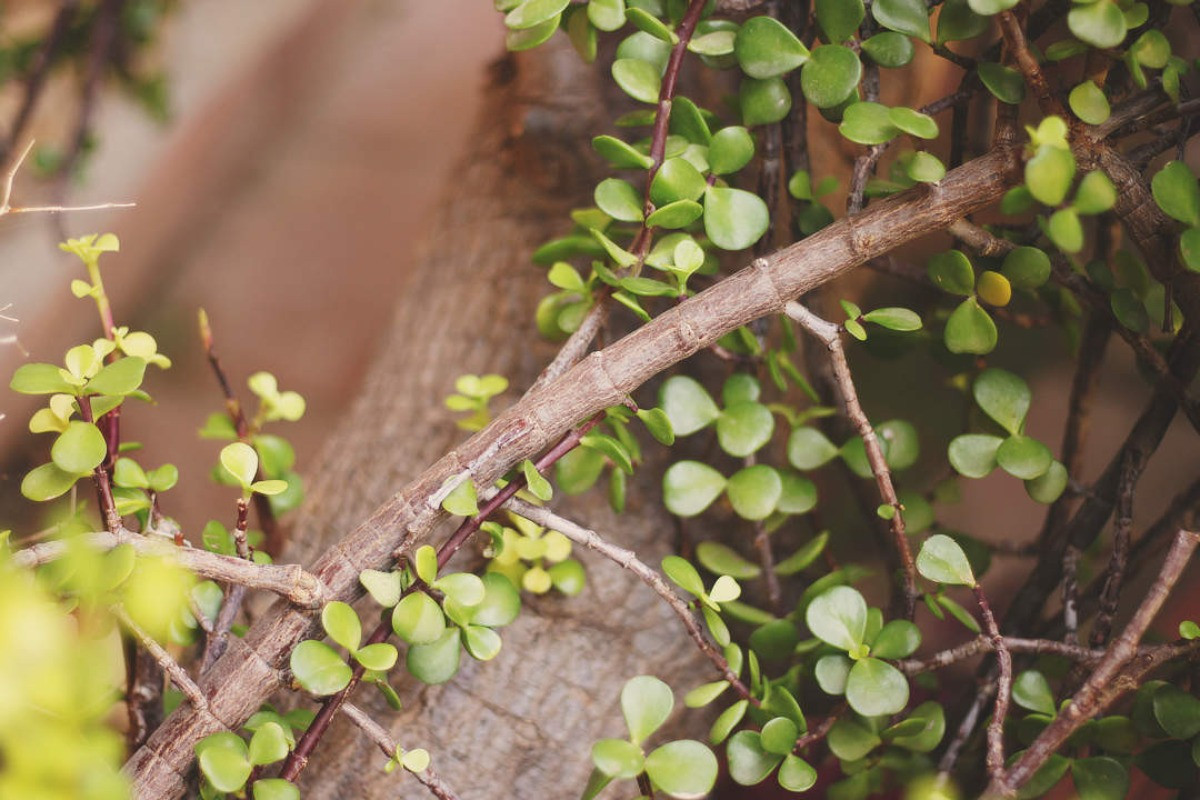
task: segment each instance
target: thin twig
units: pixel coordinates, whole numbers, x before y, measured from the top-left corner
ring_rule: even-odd
[[[1009,796],[1028,781],[1053,753],[1057,752],[1070,735],[1124,693],[1136,687],[1138,681],[1128,673],[1122,681],[1122,674],[1138,654],[1137,646],[1180,576],[1200,541],[1200,534],[1180,529],[1163,563],[1160,573],[1127,626],[1109,648],[1105,656],[1072,700],[1023,753],[1010,770],[992,780],[987,792],[990,797]],[[1135,666],[1135,671],[1144,674],[1146,668],[1157,665],[1158,659],[1150,658]]]
[[[1002,33],[1020,71],[1038,99],[1039,105],[1044,114],[1064,116],[1062,105],[1052,92],[1047,80],[1030,48],[1023,28],[1012,11],[1003,11],[998,15]]]
[[[165,649],[130,618],[125,610],[119,606],[113,606],[112,611],[123,627],[131,633],[141,646],[150,654],[165,673],[195,709],[208,710],[208,701],[202,690],[192,679],[187,672]]]
[[[1013,679],[1013,668],[1011,655],[998,628],[995,618],[981,586],[977,582],[972,588],[980,608],[985,630],[996,655],[999,671],[995,704],[993,714],[987,729],[987,755],[986,759],[988,771],[993,780],[1003,774],[1005,761],[1004,750],[1004,726],[1010,701]]]
[[[348,701],[341,709],[382,751],[389,759],[394,758],[398,750],[398,746],[383,727],[376,722],[363,710]],[[417,780],[429,789],[430,793],[440,800],[457,800],[457,796],[431,766],[419,772],[408,772]]]
[[[1140,464],[1134,458],[1126,458],[1119,484],[1114,522],[1113,547],[1103,589],[1101,593],[1099,610],[1091,632],[1089,642],[1092,647],[1101,647],[1107,642],[1118,606],[1122,584],[1127,571],[1133,509],[1134,490],[1140,473]]]
[[[320,608],[326,601],[327,589],[323,582],[297,564],[259,564],[190,547],[179,547],[166,539],[141,535],[123,528],[116,533],[102,532],[83,534],[89,545],[101,550],[108,550],[128,544],[138,555],[170,559],[192,572],[204,578],[241,585],[251,589],[268,591],[283,597],[299,608],[309,609]],[[11,559],[17,566],[32,567],[56,560],[67,554],[70,544],[66,541],[58,540],[39,543],[17,551]]]
[[[894,546],[902,567],[903,606],[904,616],[910,620],[914,614],[916,596],[915,565],[907,539],[902,507],[896,494],[891,475],[875,432],[859,401],[840,336],[840,328],[814,314],[797,301],[786,303],[785,313],[828,347],[835,378],[847,416],[854,425],[863,441],[866,454],[883,502],[891,508],[893,512],[889,521]]]
[[[670,587],[660,574],[638,559],[635,552],[612,544],[596,533],[545,508],[536,506],[514,499],[509,504],[509,508],[519,515],[547,528],[557,531],[578,544],[596,552],[634,574],[664,601],[681,621],[690,637],[702,653],[741,696],[757,705],[749,690],[732,670],[724,656],[710,641],[699,626],[691,609]]]
[[[947,667],[982,654],[998,650],[996,641],[989,635],[979,636],[955,647],[942,651],[925,659],[908,659],[895,662],[897,668],[906,675],[912,676]],[[1085,664],[1097,663],[1106,652],[1101,649],[1090,649],[1049,639],[1033,639],[1014,637],[1001,637],[1003,648],[1011,653],[1058,656]]]

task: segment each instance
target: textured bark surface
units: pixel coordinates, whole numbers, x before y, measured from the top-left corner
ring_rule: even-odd
[[[542,271],[529,265],[528,254],[538,242],[560,233],[569,208],[588,204],[599,170],[588,142],[603,106],[595,71],[559,47],[498,63],[485,107],[446,206],[433,223],[417,272],[409,279],[398,314],[368,382],[344,424],[334,434],[313,477],[308,506],[286,559],[309,563],[339,540],[348,526],[360,520],[465,437],[441,402],[460,373],[499,372],[513,381],[508,401],[530,384],[554,352],[534,330],[534,309],[547,288]],[[356,698],[404,747],[428,747],[440,774],[463,798],[570,796],[579,792],[590,769],[590,742],[623,732],[617,699],[623,682],[634,674],[651,673],[681,677],[681,685],[711,679],[709,671],[663,603],[630,574],[596,557],[581,555],[589,570],[586,592],[569,600],[557,595],[528,604],[518,622],[504,631],[501,655],[485,665],[464,657],[464,670],[448,685],[417,690],[401,668],[394,675],[406,707],[400,715],[386,707],[372,687],[360,689]],[[320,746],[301,780],[305,798],[423,796],[424,788],[400,774],[384,775],[382,754],[343,715]],[[631,498],[631,508],[620,518],[606,511],[602,489],[564,505],[572,513],[655,563],[668,551],[673,527],[653,498]]]

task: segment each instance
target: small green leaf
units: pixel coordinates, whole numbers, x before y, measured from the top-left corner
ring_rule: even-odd
[[[655,162],[647,155],[640,152],[627,143],[615,137],[607,135],[601,135],[592,139],[592,147],[615,168],[624,169],[649,169]]]
[[[602,739],[593,745],[591,753],[592,761],[600,772],[613,779],[631,779],[637,777],[644,769],[644,756],[641,748],[636,744],[621,739]]]
[[[791,751],[799,735],[799,730],[795,722],[786,717],[775,717],[767,722],[763,727],[761,733],[761,743],[765,751],[779,755],[785,755]]]
[[[700,430],[717,420],[720,415],[720,410],[713,399],[699,382],[687,376],[673,376],[664,383],[660,391],[660,406],[667,417],[676,436],[687,436]]]
[[[933,256],[927,263],[927,273],[931,281],[944,291],[957,295],[970,296],[974,290],[975,278],[973,267],[965,254],[957,250],[950,250]]]
[[[411,644],[429,644],[436,641],[442,637],[446,627],[444,613],[435,600],[422,592],[415,592],[401,599],[394,609],[392,616],[392,627],[399,638]]]
[[[867,605],[861,594],[849,586],[836,586],[815,597],[809,604],[805,614],[806,623],[813,634],[826,643],[845,651],[854,651],[861,647],[865,638],[867,618]]]
[[[637,410],[637,416],[645,426],[648,432],[661,444],[669,446],[675,442],[675,432],[671,420],[664,410],[660,408]]]
[[[920,721],[924,723],[921,731],[894,737],[891,742],[895,745],[919,753],[927,753],[933,751],[940,744],[945,732],[945,713],[941,705],[932,701],[928,701],[916,707],[905,722]]]
[[[789,557],[777,563],[774,571],[781,576],[788,576],[799,573],[815,562],[827,545],[829,537],[829,531],[822,531],[809,542],[804,545]]]
[[[782,760],[782,756],[768,752],[763,748],[760,732],[751,730],[742,730],[733,735],[729,740],[726,750],[731,778],[737,783],[744,786],[756,785],[766,779]]]
[[[557,18],[569,6],[569,0],[526,0],[508,12],[505,18],[506,27],[516,30],[531,28]]]
[[[904,107],[897,107],[889,109],[889,116],[893,125],[902,131],[916,137],[926,139],[936,139],[939,132],[937,123],[933,118],[923,113]]]
[[[553,494],[553,488],[547,479],[539,473],[532,461],[526,459],[521,466],[523,476],[530,491],[534,496],[543,501],[551,501]]]
[[[1107,175],[1100,170],[1096,170],[1085,175],[1080,184],[1073,204],[1077,213],[1085,215],[1093,215],[1102,213],[1112,208],[1116,201],[1116,189]]]
[[[764,519],[774,512],[782,493],[782,482],[778,473],[774,468],[764,464],[758,464],[741,470],[730,477],[726,486],[727,495],[735,512],[744,519],[753,520]]]
[[[741,580],[748,580],[756,578],[761,574],[761,567],[747,560],[727,545],[713,541],[706,541],[698,544],[696,548],[696,557],[704,567],[714,574],[725,575]]]
[[[1087,80],[1074,87],[1069,94],[1068,101],[1071,109],[1080,120],[1092,125],[1099,125],[1108,119],[1111,113],[1110,105],[1105,94],[1094,81]]]
[[[1046,473],[1054,461],[1053,456],[1047,447],[1038,440],[1027,436],[1013,435],[1004,440],[996,451],[996,460],[999,466],[1013,476],[1025,480],[1035,479]]]
[[[880,25],[890,29],[922,40],[927,43],[931,42],[928,11],[923,0],[876,0],[872,5],[872,14]]]
[[[871,652],[873,656],[885,659],[899,659],[908,657],[920,646],[921,640],[920,630],[912,622],[905,620],[894,620],[884,625],[871,645]]]
[[[121,396],[127,395],[137,390],[143,380],[147,362],[139,357],[126,357],[105,366],[86,384],[85,389],[88,393]]]
[[[748,701],[743,699],[736,702],[720,714],[714,722],[710,730],[709,741],[714,745],[720,744],[739,723],[744,716],[748,707]]]
[[[703,206],[699,203],[692,200],[677,200],[657,208],[646,219],[646,227],[657,227],[669,229],[676,229],[685,227],[701,217],[703,212]]]
[[[973,395],[980,408],[992,419],[1012,435],[1020,434],[1031,403],[1031,393],[1025,381],[1017,375],[999,368],[989,368],[978,376],[973,385]]]
[[[1180,161],[1171,161],[1153,176],[1151,185],[1153,196],[1159,207],[1169,216],[1192,227],[1200,226],[1200,184],[1187,165]]]
[[[827,736],[827,742],[832,753],[837,757],[845,761],[856,761],[864,757],[882,742],[879,736],[861,722],[852,716],[845,716],[838,719],[831,728]]]
[[[242,789],[253,768],[248,756],[246,745],[241,738],[230,732],[225,732],[208,736],[196,745],[199,766],[209,783],[220,792],[236,792]]]
[[[1084,231],[1075,208],[1063,208],[1053,213],[1045,225],[1047,234],[1057,247],[1065,253],[1077,253],[1082,250],[1084,242]]]
[[[1097,48],[1104,49],[1118,47],[1126,37],[1127,27],[1124,15],[1120,7],[1111,0],[1098,0],[1098,2],[1083,4],[1075,4],[1067,16],[1068,27],[1073,35],[1080,40]]]
[[[401,599],[401,587],[400,574],[396,572],[385,572],[373,570],[363,570],[359,576],[359,581],[377,603],[383,607],[388,608],[395,606]]]
[[[828,41],[834,44],[839,44],[849,38],[854,33],[865,18],[865,10],[862,0],[816,0],[816,18]]]
[[[1015,248],[1006,255],[1001,269],[1002,273],[1016,287],[1031,290],[1042,286],[1049,279],[1052,269],[1050,259],[1042,250],[1033,247],[1021,246]]]
[[[953,353],[965,353],[983,355],[991,352],[997,344],[998,334],[995,324],[990,315],[980,307],[975,297],[969,297],[956,308],[947,321],[944,333],[944,341],[948,350]]]
[[[683,157],[676,157],[665,160],[651,182],[650,197],[656,206],[662,206],[681,200],[695,201],[704,194],[706,186],[705,180],[696,167]]]
[[[787,448],[788,460],[791,465],[801,470],[809,470],[816,469],[825,464],[836,456],[839,449],[818,430],[810,427],[799,427],[794,430],[789,438]]]
[[[267,722],[256,730],[249,743],[248,754],[250,763],[255,766],[267,765],[281,760],[287,756],[289,749],[287,740],[283,729],[277,722]]]
[[[444,683],[452,678],[457,672],[460,664],[461,650],[459,631],[454,627],[448,627],[438,639],[428,643],[414,644],[409,647],[406,657],[406,665],[409,672],[421,682],[432,685]]]
[[[353,652],[354,659],[366,669],[381,672],[385,672],[394,666],[398,658],[398,653],[394,645],[384,642],[368,644],[367,646]]]
[[[655,16],[635,6],[631,6],[626,10],[627,17],[638,29],[659,40],[671,45],[678,43],[678,37],[660,20]]]
[[[722,680],[704,684],[688,692],[684,701],[687,708],[699,708],[707,706],[719,697],[730,685],[729,681]]]
[[[657,103],[661,84],[661,74],[656,66],[644,60],[627,58],[614,61],[611,70],[612,76],[619,87],[632,98],[641,102],[652,104]]]
[[[844,138],[856,143],[866,145],[875,145],[887,142],[899,134],[900,130],[893,121],[887,107],[878,103],[864,101],[852,104],[844,112],[839,131]]]
[[[229,475],[244,488],[248,489],[253,482],[258,469],[259,460],[256,451],[249,445],[242,442],[234,442],[224,447],[220,454],[220,463]]]
[[[862,319],[888,329],[898,331],[914,331],[922,328],[922,322],[920,316],[907,308],[892,307],[872,310],[863,315]]]
[[[300,791],[295,785],[286,780],[277,778],[255,780],[252,789],[253,800],[300,800]]]
[[[945,534],[934,534],[923,544],[916,560],[916,566],[921,575],[931,581],[944,584],[974,586],[976,582],[975,577],[965,553],[955,540]]]
[[[339,645],[352,652],[358,649],[361,642],[361,623],[355,611],[346,603],[339,601],[335,601],[326,605],[322,612],[322,624],[327,634]]]
[[[792,106],[792,98],[787,85],[782,78],[772,78],[762,79],[744,78],[739,89],[739,101],[743,125],[751,127],[779,122],[787,116]]]
[[[1130,779],[1128,771],[1120,761],[1108,756],[1093,756],[1093,757],[1074,759],[1071,763],[1072,778],[1080,800],[1122,800],[1127,797],[1130,785]]]
[[[914,152],[906,167],[906,173],[912,180],[923,183],[938,183],[943,179],[946,173],[946,167],[937,157],[930,153],[923,151]]]
[[[816,506],[818,498],[816,485],[809,479],[788,470],[780,470],[779,474],[782,482],[782,491],[776,506],[776,511],[786,514],[803,514],[808,512]]]
[[[708,795],[715,784],[718,773],[718,763],[716,757],[708,747],[698,741],[685,739],[666,743],[652,751],[645,759],[645,769],[653,784],[670,797],[679,798],[702,798]]]
[[[1076,162],[1070,150],[1054,146],[1042,145],[1025,165],[1025,184],[1035,199],[1048,206],[1058,206],[1065,200],[1076,171]]]
[[[471,573],[460,572],[444,575],[433,582],[432,586],[444,594],[446,598],[464,607],[475,607],[483,601],[485,594],[485,588],[481,578]]]
[[[897,68],[905,66],[911,62],[915,54],[915,50],[910,37],[891,31],[885,31],[872,36],[861,43],[862,52],[878,65],[887,68]]]
[[[352,676],[351,669],[332,648],[322,642],[314,640],[307,640],[302,642],[294,649],[290,658],[291,669],[297,681],[305,690],[317,696],[325,696],[335,694],[348,685]]]
[[[502,644],[501,637],[490,628],[473,625],[468,625],[462,632],[463,645],[471,656],[479,661],[490,661],[499,654]]]
[[[850,671],[846,686],[846,697],[849,704],[856,712],[865,716],[889,715],[898,713],[908,704],[909,690],[907,679],[893,666],[876,658],[865,658],[856,662]]]
[[[609,178],[600,182],[595,189],[594,198],[597,206],[606,214],[616,220],[627,222],[639,222],[643,220],[642,199],[633,186],[626,181],[614,178]]]
[[[819,108],[832,108],[841,104],[853,95],[862,75],[862,65],[854,51],[839,44],[830,44],[817,47],[812,51],[809,61],[803,65],[801,76],[801,87],[806,98]],[[828,0],[833,3],[849,5],[845,0]],[[861,7],[861,0],[850,0],[857,4]],[[836,38],[830,41],[843,41]]]
[[[991,94],[1002,102],[1012,105],[1019,104],[1025,97],[1025,85],[1021,74],[1016,70],[994,62],[982,61],[977,64],[977,71],[981,81]]]
[[[609,32],[618,30],[625,24],[626,18],[625,0],[589,0],[587,11],[588,19],[594,27],[602,31]]]
[[[946,0],[942,6],[937,21],[937,41],[944,44],[953,41],[958,41],[975,38],[989,29],[990,21],[987,17],[976,13],[966,0]]]
[[[743,71],[752,78],[763,79],[781,76],[804,64],[809,56],[809,51],[791,31],[778,21],[768,16],[756,16],[746,21],[737,32],[734,47],[734,52]]]
[[[718,418],[716,427],[718,440],[722,449],[730,455],[740,458],[748,456],[756,452],[769,442],[774,430],[774,416],[766,406],[756,402],[743,402],[729,406]]]
[[[651,735],[667,720],[674,706],[674,699],[670,687],[654,676],[642,675],[628,680],[622,690],[621,697],[622,711],[633,742],[638,745]]]
[[[1068,483],[1068,475],[1065,467],[1060,461],[1053,461],[1043,474],[1033,479],[1026,480],[1025,485],[1026,490],[1030,497],[1037,502],[1045,504],[1053,503],[1064,491]]]
[[[615,438],[607,435],[593,432],[581,437],[580,446],[596,450],[609,458],[615,466],[628,474],[633,474],[633,466],[631,456],[626,447]]]
[[[454,488],[442,501],[442,508],[454,516],[472,517],[479,512],[476,491],[473,481],[469,478],[459,479],[458,483]]]
[[[58,436],[51,449],[52,462],[65,473],[82,474],[89,473],[103,462],[107,455],[107,444],[103,435],[94,424],[73,419],[68,425],[65,431]]]
[[[1018,705],[1028,710],[1053,717],[1057,711],[1054,695],[1045,677],[1040,672],[1033,670],[1026,670],[1017,675],[1013,681],[1012,694],[1013,701]]]
[[[739,126],[727,126],[712,136],[709,146],[708,159],[712,174],[720,175],[731,174],[743,168],[754,156],[755,146],[753,137],[746,128]]]
[[[268,496],[273,496],[281,494],[288,490],[289,485],[288,481],[282,480],[273,479],[253,482],[248,488],[255,493]]]
[[[814,786],[818,777],[818,772],[806,761],[793,753],[788,753],[785,757],[784,761],[779,770],[778,779],[780,786],[791,792],[799,793],[806,792]]]
[[[1189,739],[1200,732],[1200,700],[1188,693],[1172,685],[1168,685],[1161,688],[1153,694],[1153,712],[1158,723],[1169,736],[1178,739]]]
[[[850,670],[854,662],[844,654],[831,654],[822,657],[818,660],[814,668],[814,675],[820,688],[826,693],[835,696],[839,696],[845,693],[846,685]]]
[[[10,388],[19,393],[32,395],[61,393],[68,394],[75,394],[75,388],[62,377],[62,369],[52,364],[40,363],[23,364],[16,370],[10,383]]]

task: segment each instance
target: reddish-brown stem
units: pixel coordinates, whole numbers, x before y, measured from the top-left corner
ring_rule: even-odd
[[[989,774],[994,780],[1004,773],[1004,725],[1009,705],[1013,679],[1012,657],[998,628],[995,618],[981,586],[977,583],[973,588],[984,622],[984,628],[996,655],[999,668],[996,699],[993,714],[987,730],[988,743],[986,760]]]
[[[111,533],[115,534],[121,530],[121,520],[116,511],[109,474],[102,463],[93,470],[92,475],[96,488],[100,507],[107,530]],[[95,423],[89,396],[78,396],[77,401],[82,419],[86,422]]]

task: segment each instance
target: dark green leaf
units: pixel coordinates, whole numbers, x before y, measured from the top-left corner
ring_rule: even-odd
[[[989,353],[995,348],[998,338],[998,333],[994,322],[988,313],[981,308],[974,297],[969,297],[956,308],[947,321],[944,333],[944,339],[947,349],[953,353],[965,353],[983,355]]]
[[[813,50],[809,60],[802,68],[801,79],[802,90],[806,98],[819,108],[832,108],[845,102],[854,93],[862,74],[861,63],[854,51],[839,44],[831,44],[818,47]],[[828,0],[835,5],[851,5],[845,0]],[[861,0],[851,0],[856,3],[861,7]]]
[[[957,250],[951,250],[931,256],[927,264],[927,272],[931,281],[944,291],[954,294],[968,296],[972,294],[975,282],[974,271],[970,261],[965,254]]]
[[[865,18],[865,10],[862,0],[816,0],[816,15],[818,23],[825,34],[826,40],[836,45],[851,37]]]
[[[735,43],[735,53],[742,69],[750,78],[762,79],[779,77],[802,65],[808,58],[808,50],[792,32],[778,21],[768,16],[756,16],[746,21],[737,32]]]
[[[741,114],[743,124],[750,127],[775,123],[785,118],[791,109],[792,99],[786,83],[780,78],[755,79],[746,77],[741,84],[739,94]]]
[[[977,71],[983,84],[996,98],[1005,103],[1013,105],[1019,104],[1023,100],[1025,93],[1025,87],[1024,82],[1019,72],[1013,69],[994,62],[982,61],[977,65]]]

